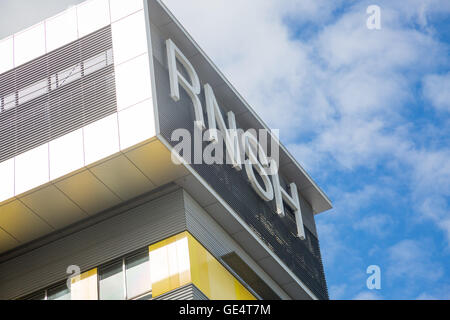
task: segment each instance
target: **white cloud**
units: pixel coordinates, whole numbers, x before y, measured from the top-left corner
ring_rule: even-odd
[[[344,299],[346,295],[347,287],[346,283],[341,285],[333,285],[329,287],[329,291],[330,299],[337,300]]]
[[[445,111],[450,112],[450,73],[440,75],[429,75],[424,79],[423,84],[423,89],[425,98],[431,103],[433,107],[440,111]]]
[[[371,291],[363,291],[359,293],[352,299],[355,300],[382,300],[383,298],[382,296],[375,292]]]
[[[377,235],[375,236],[381,237],[385,236],[391,229],[392,224],[394,223],[392,217],[388,215],[384,214],[379,214],[375,215],[372,215],[364,217],[354,223],[354,229],[361,230],[370,234]]]
[[[425,242],[421,242],[417,240],[403,240],[387,249],[389,262],[387,273],[391,280],[394,278],[406,281],[408,283],[413,283],[419,280],[424,280],[434,282],[440,279],[443,275],[444,271],[441,265],[433,261],[431,247]]]

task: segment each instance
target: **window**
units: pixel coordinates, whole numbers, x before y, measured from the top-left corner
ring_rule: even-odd
[[[21,299],[19,300],[71,300],[71,294],[66,282],[64,282],[47,289],[41,290],[32,294]]]
[[[131,299],[137,297],[146,293],[151,290],[150,270],[149,259],[149,255],[147,251],[135,255],[125,260],[126,268],[126,279],[127,299]]]
[[[123,300],[125,297],[124,283],[123,276],[123,262],[124,261],[120,260],[109,265],[102,267],[99,272],[99,294],[100,300]]]
[[[43,80],[39,81],[28,87],[19,91],[18,94],[19,99],[18,104],[22,104],[29,101],[41,96],[47,93],[48,91],[48,83],[47,78]]]
[[[148,246],[143,249],[132,253],[126,256],[108,263],[98,268],[98,296],[99,300],[128,300],[141,298],[150,299],[152,287],[151,285],[149,255]],[[20,300],[71,300],[72,296],[71,289],[67,287],[66,281],[38,291],[25,297],[20,298]],[[72,287],[74,298],[77,298],[76,289]],[[83,295],[79,297],[83,299],[87,296]]]
[[[16,94],[14,93],[7,95],[3,98],[3,106],[2,111],[5,111],[14,108],[16,105]]]
[[[133,299],[151,292],[150,268],[149,261],[149,254],[147,249],[133,254],[109,264],[106,265],[100,268],[99,273],[99,294],[100,300],[116,300]]]
[[[110,49],[105,52],[103,52],[91,58],[86,60],[84,63],[84,75],[87,75],[95,72],[112,64],[113,63],[112,50],[113,49]]]
[[[47,94],[50,90],[55,90],[82,78],[83,76],[91,74],[108,66],[114,64],[113,52],[111,48],[101,53],[82,62],[51,75],[44,79],[40,80],[33,84],[27,87],[0,97],[0,113],[11,109],[17,106]]]
[[[58,87],[68,84],[72,82],[81,78],[81,66],[82,65],[78,64],[76,65],[71,67],[65,70],[58,73],[57,75],[58,83]]]
[[[20,300],[46,300],[46,293],[44,290],[43,292],[35,293]]]
[[[71,293],[69,288],[68,288],[66,283],[63,283],[55,287],[51,288],[47,290],[47,300],[71,300]]]

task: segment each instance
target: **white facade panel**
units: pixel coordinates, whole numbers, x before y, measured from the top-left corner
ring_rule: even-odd
[[[119,139],[117,113],[90,124],[83,129],[84,135],[85,163],[87,165],[91,164],[115,153],[119,152]]]
[[[128,60],[136,57],[148,51],[144,12],[142,10],[113,23],[112,24],[112,34],[115,64],[118,65]]]
[[[11,37],[5,38],[7,39],[0,40],[0,74],[4,72],[13,68],[14,66],[14,43],[12,35]]]
[[[110,0],[111,21],[114,22],[131,14],[135,12],[143,9],[143,0]]]
[[[84,165],[84,154],[83,133],[81,128],[64,136],[50,142],[49,146],[50,168],[50,179],[54,180],[83,167]]]
[[[14,36],[14,44],[15,66],[16,67],[34,59],[46,53],[45,30],[45,23],[41,23],[19,33]]]
[[[1,202],[10,198],[14,197],[14,183],[15,185],[14,176],[14,158],[8,160],[1,163],[0,164],[0,202]]]
[[[80,38],[110,24],[109,4],[109,0],[91,0],[81,4],[77,6],[78,26],[78,35]]]
[[[126,108],[143,101],[152,97],[151,77],[150,74],[148,54],[143,54],[116,67],[116,87],[118,111],[126,109]]]
[[[72,8],[56,16],[51,18],[46,21],[46,37],[47,53],[69,43],[78,39],[78,35],[77,14],[76,8]]]
[[[15,191],[16,195],[20,194],[39,186],[49,182],[49,154],[48,143],[17,156],[15,162]]]
[[[0,188],[0,202],[13,198],[47,183],[61,178],[118,152],[155,136],[155,120],[153,108],[151,79],[149,63],[147,33],[144,12],[144,4],[142,0],[88,0],[27,29],[0,41],[0,74],[59,48],[111,24],[111,14],[114,20],[111,26],[113,49],[88,59],[81,64],[56,73],[17,92],[17,97],[20,105],[50,93],[81,78],[92,74],[114,63],[116,78],[116,92],[118,109],[116,113],[74,131],[25,153],[0,163],[0,177],[2,181]],[[0,112],[11,110],[16,107],[16,93],[12,92],[0,97]],[[59,86],[55,85],[58,77]]]
[[[119,112],[119,121],[120,143],[121,150],[124,150],[149,138],[155,136],[155,123],[152,100],[148,98],[148,100]]]

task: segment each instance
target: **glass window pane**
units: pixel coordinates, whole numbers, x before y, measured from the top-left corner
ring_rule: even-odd
[[[46,53],[45,32],[44,23],[35,26],[14,36],[14,43],[15,65],[16,67],[27,62],[36,58]]]
[[[108,0],[92,0],[87,2],[80,4],[77,8],[79,36],[80,38],[110,24],[109,8],[109,4]]]
[[[107,51],[102,53],[98,55],[88,59],[84,62],[84,75],[88,75],[97,71],[107,66],[112,63],[112,59],[108,59],[110,50]]]
[[[46,21],[46,31],[47,51],[49,52],[56,49],[77,39],[78,37],[77,22],[76,9],[72,8],[62,13],[55,17],[51,18]]]
[[[14,108],[16,105],[16,96],[15,92],[10,94],[9,94],[4,97],[3,106],[3,111],[5,111]]]
[[[109,265],[100,269],[99,291],[100,295],[100,300],[124,300],[124,289],[123,268],[122,261],[117,262]]]
[[[81,78],[81,66],[82,65],[78,64],[76,65],[71,67],[65,70],[58,73],[58,87],[60,87],[70,83],[77,80]]]
[[[47,290],[47,299],[50,300],[71,300],[71,294],[69,288],[68,288],[66,283],[65,283],[55,287]]]
[[[151,289],[150,271],[149,260],[149,254],[147,251],[132,257],[126,259],[126,275],[127,297],[129,299],[134,298],[145,293],[149,292]]]
[[[19,300],[45,300],[45,292],[43,289],[41,292],[35,293],[21,299]]]
[[[18,103],[19,105],[34,99],[43,95],[47,93],[48,91],[48,81],[49,80],[45,79],[35,83],[28,87],[20,90],[18,93],[19,102]]]
[[[13,37],[9,37],[9,38],[1,40],[0,41],[0,74],[11,69],[13,69],[14,65],[14,61],[13,57],[14,53],[13,48]]]

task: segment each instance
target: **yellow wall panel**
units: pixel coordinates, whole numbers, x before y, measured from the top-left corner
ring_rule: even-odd
[[[255,300],[254,296],[211,254],[191,235],[187,232],[182,233],[157,243],[149,247],[152,285],[152,296],[156,297],[190,283],[192,283],[206,295],[210,300]]]
[[[256,299],[231,273],[211,254],[191,235],[188,233],[191,270],[192,281],[210,300],[254,300]]]
[[[81,274],[79,277],[75,277],[71,279],[71,300],[98,300],[98,275],[97,268],[96,268]]]
[[[180,234],[152,245],[149,248],[151,272],[152,290],[152,296],[156,297],[173,290],[186,284],[191,283],[188,244],[187,234],[185,233]]]

